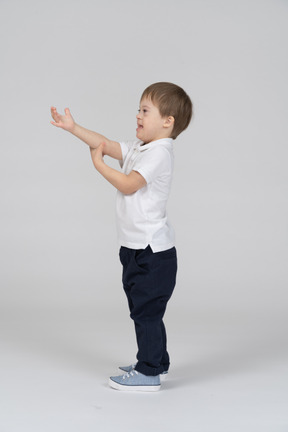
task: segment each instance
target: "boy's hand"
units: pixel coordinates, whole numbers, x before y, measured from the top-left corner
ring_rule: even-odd
[[[75,122],[70,112],[69,108],[65,108],[65,115],[60,115],[55,107],[51,107],[51,115],[54,120],[55,121],[51,121],[51,122],[54,126],[59,127],[67,131],[72,132],[75,125]]]
[[[146,185],[146,181],[142,175],[138,171],[133,171],[127,175],[116,170],[112,168],[105,164],[102,157],[106,154],[105,150],[106,144],[105,142],[101,142],[97,148],[90,148],[91,155],[93,163],[98,172],[115,187],[119,191],[124,194],[131,194],[135,192]]]
[[[96,168],[97,170],[97,165],[99,162],[103,162],[104,151],[105,147],[105,143],[103,142],[96,148],[90,148],[91,155],[94,165]]]

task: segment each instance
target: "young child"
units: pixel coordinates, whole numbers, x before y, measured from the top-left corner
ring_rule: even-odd
[[[120,251],[120,260],[123,266],[123,285],[128,301],[130,315],[134,322],[138,349],[137,357],[138,363],[119,368],[126,374],[109,378],[109,383],[112,388],[120,390],[157,391],[161,386],[161,377],[168,372],[170,362],[167,347],[166,333],[163,318],[167,303],[171,296],[175,285],[177,268],[177,260],[173,229],[167,219],[166,206],[170,190],[173,170],[173,141],[189,125],[192,115],[192,104],[188,95],[177,85],[166,82],[160,82],[151,85],[143,91],[140,101],[140,107],[137,117],[137,140],[129,142],[118,142],[110,140],[102,135],[84,128],[75,123],[68,108],[65,109],[65,115],[60,115],[55,107],[51,107],[52,124],[70,132],[89,145],[93,163],[98,172],[117,189],[117,226]],[[106,155],[119,160],[122,172],[109,167],[102,159]]]

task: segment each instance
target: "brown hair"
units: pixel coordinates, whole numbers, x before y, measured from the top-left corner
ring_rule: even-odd
[[[187,128],[191,120],[193,112],[193,106],[190,98],[182,88],[174,84],[167,82],[159,82],[151,85],[146,88],[141,96],[141,100],[144,98],[150,98],[153,103],[157,106],[162,117],[173,116],[175,121],[171,136],[174,140],[181,132]]]

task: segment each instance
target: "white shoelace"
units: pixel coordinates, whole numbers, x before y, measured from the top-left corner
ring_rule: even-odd
[[[133,369],[131,372],[128,372],[123,375],[123,380],[125,380],[127,378],[133,377],[135,372],[136,375],[138,375],[138,372],[137,371]]]

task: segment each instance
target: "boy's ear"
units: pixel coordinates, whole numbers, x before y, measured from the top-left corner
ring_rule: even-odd
[[[170,116],[166,118],[164,123],[164,127],[170,127],[172,126],[173,128],[175,120],[173,116]]]

